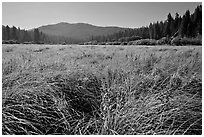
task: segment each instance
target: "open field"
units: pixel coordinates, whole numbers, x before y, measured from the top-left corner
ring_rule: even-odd
[[[60,45],[56,46],[44,45],[3,45],[2,50],[2,134],[73,134],[118,135],[146,135],[161,134],[165,135],[184,134],[202,134],[202,50],[201,46],[187,46],[183,47],[165,46],[152,47],[132,46],[84,46],[74,45],[70,46]]]

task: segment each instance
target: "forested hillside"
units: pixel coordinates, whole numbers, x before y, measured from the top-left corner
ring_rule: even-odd
[[[75,39],[78,39],[78,41],[86,41],[90,39],[91,37],[95,36],[99,36],[113,34],[117,32],[125,30],[123,29],[125,28],[113,27],[107,27],[95,26],[90,24],[84,23],[75,23],[71,24],[69,23],[61,22],[61,23],[49,25],[43,26],[38,28],[39,30],[40,31],[48,35],[64,37]]]
[[[176,13],[175,17],[171,17],[173,16],[169,13],[166,20],[164,21],[159,21],[152,23],[147,27],[143,27],[139,28],[131,29],[130,28],[125,30],[126,31],[121,31],[112,35],[107,36],[105,37],[101,37],[97,36],[93,39],[99,41],[118,41],[122,42],[126,41],[127,42],[132,37],[134,40],[134,37],[139,38],[135,36],[138,36],[144,39],[150,38],[151,39],[156,39],[156,40],[160,39],[164,37],[178,36],[183,37],[195,37],[199,35],[202,35],[202,4],[195,9],[195,10],[193,14],[190,14],[190,12],[188,9],[182,17],[177,13]]]

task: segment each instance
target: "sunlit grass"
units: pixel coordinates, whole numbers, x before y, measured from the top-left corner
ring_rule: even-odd
[[[121,135],[151,135],[198,134],[202,134],[202,54],[201,47],[137,47],[131,46],[127,47],[107,46],[56,46],[34,45],[3,45],[2,50],[2,133],[5,134],[24,134],[28,135],[33,134],[66,134],[70,134]]]

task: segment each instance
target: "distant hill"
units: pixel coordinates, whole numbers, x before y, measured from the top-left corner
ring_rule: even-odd
[[[96,26],[88,24],[83,23],[69,24],[71,23],[60,22],[62,23],[54,24],[50,25],[42,26],[38,28],[39,30],[40,31],[46,34],[56,36],[60,36],[67,37],[75,39],[86,40],[90,39],[93,36],[104,36],[113,34],[120,31],[124,30],[126,28],[114,27],[104,27]]]

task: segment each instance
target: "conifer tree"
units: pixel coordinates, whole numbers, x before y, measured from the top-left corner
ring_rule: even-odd
[[[6,40],[10,40],[10,29],[8,25],[6,27]]]
[[[14,25],[12,28],[12,38],[13,40],[17,40],[17,29]]]
[[[40,41],[40,34],[38,29],[34,29],[34,41],[35,43],[39,43]]]

